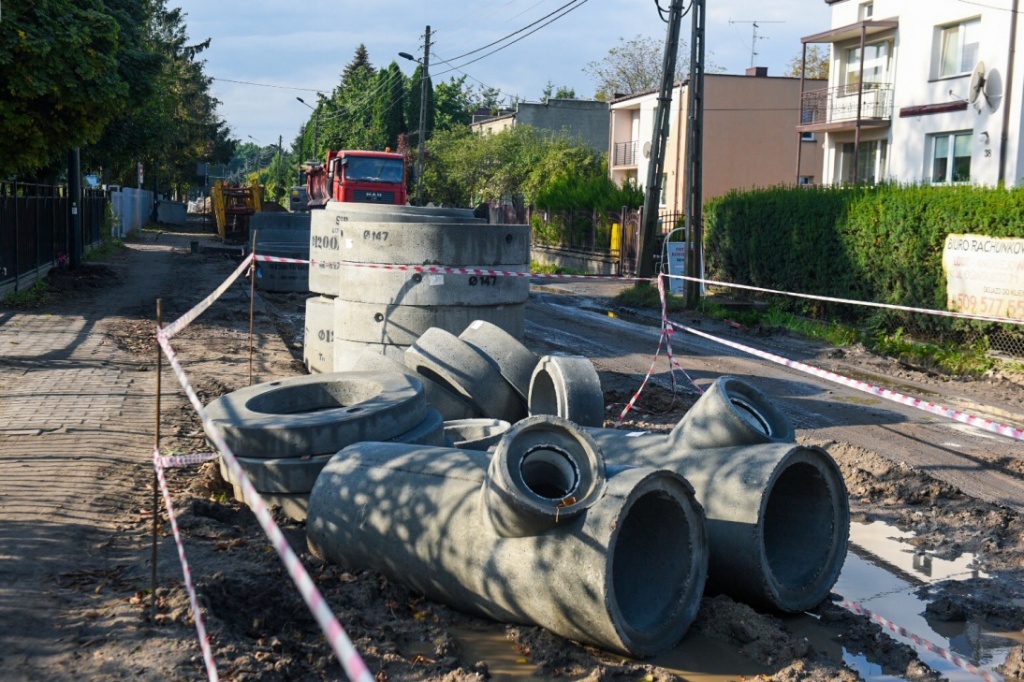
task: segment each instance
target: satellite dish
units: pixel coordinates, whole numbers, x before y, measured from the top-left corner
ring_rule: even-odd
[[[651,150],[651,141],[646,141],[642,148],[642,153],[645,158],[649,158]]]
[[[985,65],[983,61],[979,61],[976,65],[971,75],[968,98],[970,103],[975,103],[978,99],[979,95],[985,94],[984,91],[986,82]]]

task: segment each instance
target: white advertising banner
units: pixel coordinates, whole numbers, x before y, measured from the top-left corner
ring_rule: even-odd
[[[1024,238],[998,238],[967,234],[953,234],[946,237],[942,262],[947,284],[947,306],[949,310],[980,315],[1024,319]]]

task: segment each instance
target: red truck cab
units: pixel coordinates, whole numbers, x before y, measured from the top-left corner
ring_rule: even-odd
[[[330,201],[371,203],[403,205],[407,203],[406,168],[404,155],[388,152],[342,150],[329,152],[325,164],[317,164],[309,168],[307,179],[309,199],[309,208],[322,208]]]

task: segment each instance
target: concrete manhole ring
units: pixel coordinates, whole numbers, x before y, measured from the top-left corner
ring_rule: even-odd
[[[205,428],[218,428],[235,456],[265,459],[334,453],[352,443],[366,440],[383,441],[409,430],[421,423],[426,415],[427,405],[422,383],[417,378],[398,373],[338,372],[302,376],[250,386],[220,397],[205,407],[210,421]]]

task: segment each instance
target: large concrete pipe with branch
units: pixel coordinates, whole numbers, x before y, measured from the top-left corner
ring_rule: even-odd
[[[761,392],[733,377],[723,377],[716,381],[669,434],[638,433],[607,429],[586,429],[600,446],[607,462],[665,468],[682,475],[693,487],[706,515],[709,550],[708,589],[760,607],[795,613],[813,607],[827,597],[839,575],[847,552],[850,519],[848,497],[841,471],[825,450],[795,445],[791,422]]]
[[[703,514],[686,480],[671,472],[642,467],[604,467],[599,448],[580,428],[555,416],[527,418],[508,431],[492,456],[480,451],[419,447],[390,443],[358,443],[333,456],[317,480],[310,497],[307,536],[312,552],[347,567],[373,569],[432,598],[462,610],[505,622],[536,624],[564,637],[635,656],[655,655],[672,647],[680,640],[696,615],[706,578],[707,556]]]

